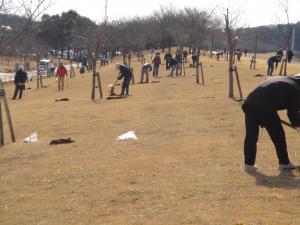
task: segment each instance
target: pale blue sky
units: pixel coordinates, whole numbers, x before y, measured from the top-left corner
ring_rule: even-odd
[[[210,10],[214,9],[217,5],[217,9],[215,12],[221,15],[227,7],[228,7],[241,12],[241,20],[240,25],[245,26],[255,26],[282,23],[286,23],[286,18],[283,9],[277,5],[279,0],[201,0],[150,0],[108,0],[108,19],[110,20],[125,17],[142,16],[150,14],[161,6],[171,5],[178,9],[186,7],[193,7],[204,8]],[[64,11],[68,11],[70,9],[76,10],[80,15],[88,17],[94,21],[100,22],[104,17],[104,12],[105,0],[83,0],[79,1],[69,0],[56,0],[56,3],[46,12],[51,15],[59,14]],[[295,22],[300,21],[300,0],[289,0],[290,3],[289,12],[291,22]]]

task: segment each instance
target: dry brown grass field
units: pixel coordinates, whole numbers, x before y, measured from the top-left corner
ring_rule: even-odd
[[[68,86],[63,93],[57,91],[55,79],[44,79],[47,88],[36,89],[36,81],[28,82],[23,100],[8,100],[17,140],[16,144],[10,142],[8,128],[5,122],[5,137],[6,145],[0,149],[0,225],[74,225],[85,224],[98,225],[237,225],[293,225],[300,224],[300,171],[282,172],[277,171],[277,160],[274,148],[265,130],[261,131],[258,146],[257,164],[259,168],[256,173],[248,174],[242,168],[243,162],[244,116],[241,110],[240,103],[228,98],[228,64],[221,58],[219,62],[204,55],[201,59],[204,65],[205,85],[196,85],[195,80],[195,70],[188,69],[185,77],[169,78],[163,64],[160,69],[160,73],[156,83],[131,85],[130,90],[131,96],[125,99],[111,100],[104,99],[108,96],[108,85],[114,81],[117,75],[114,65],[99,68],[101,76],[105,98],[94,102],[90,100],[91,90],[91,74],[79,75],[78,70],[76,77],[68,80]],[[242,58],[242,62],[237,63],[244,97],[266,77],[266,62],[260,59],[255,70],[249,70],[249,58]],[[300,163],[300,153],[299,136],[294,130],[285,127],[290,157],[293,162]],[[116,141],[117,136],[134,129],[139,140]],[[68,138],[75,139],[75,143],[55,146],[49,145],[51,139]],[[37,143],[21,143],[22,139],[35,131],[39,134]],[[135,57],[132,63],[134,69],[136,82],[140,79],[140,64]],[[300,65],[289,65],[289,74],[300,73]],[[13,92],[13,85],[7,83],[5,87],[9,98]],[[68,97],[70,101],[55,103],[55,99]],[[116,86],[116,92],[120,92],[120,86]],[[284,111],[281,118],[287,119]],[[234,94],[238,96],[236,85]]]

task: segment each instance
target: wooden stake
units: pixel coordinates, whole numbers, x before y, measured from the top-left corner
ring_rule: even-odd
[[[37,88],[42,88],[43,87],[42,76],[39,70],[37,72]]]
[[[285,67],[285,72],[286,70],[286,65],[285,65],[287,60],[286,59],[282,59],[282,61],[279,74],[280,76],[283,75],[283,70]]]
[[[0,145],[3,146],[4,144],[4,135],[3,126],[2,111],[1,100],[2,102],[2,95],[0,95]]]
[[[202,63],[200,62],[201,73],[202,81],[203,86],[204,84],[204,76]]]
[[[7,119],[12,142],[15,142],[15,138],[14,131],[11,118],[10,113],[6,96],[5,89],[3,88],[3,84],[1,78],[0,81],[0,145],[3,146],[4,144],[4,139],[3,124],[2,113],[2,109],[1,105],[2,101],[3,101]]]
[[[132,85],[135,85],[135,80],[134,73],[132,68],[130,68],[130,69],[132,73]]]
[[[100,97],[102,100],[103,96],[102,86],[101,82],[100,75],[98,72],[97,75],[98,85]]]
[[[102,86],[99,72],[95,73],[97,74],[93,74],[92,85],[92,90],[91,99],[94,100],[95,100],[95,96],[96,82],[96,76],[97,78],[98,85],[100,97],[102,99],[103,97]]]
[[[3,99],[4,107],[6,113],[7,121],[8,119],[8,124],[10,132],[12,142],[15,143],[15,138],[13,126],[11,118],[9,109],[7,100],[6,96],[5,91],[6,90],[2,89],[4,93]],[[1,82],[2,84],[2,81]]]
[[[199,64],[197,64],[196,69],[196,83],[199,84],[200,83],[199,74]]]
[[[236,66],[234,66],[234,70],[236,77],[238,88],[240,96],[240,99],[243,99],[242,91],[239,78],[238,71]]]

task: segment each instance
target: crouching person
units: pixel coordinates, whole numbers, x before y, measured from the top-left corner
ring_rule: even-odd
[[[146,83],[149,83],[149,74],[152,70],[152,66],[148,63],[146,63],[142,66],[141,73],[141,83],[144,83],[144,76],[146,76]]]
[[[250,93],[243,105],[242,108],[245,114],[245,119],[246,135],[244,143],[244,157],[245,169],[255,169],[255,163],[257,148],[257,144],[259,132],[259,126],[265,127],[275,147],[279,164],[279,170],[288,169],[294,169],[298,167],[291,163],[288,154],[285,133],[281,123],[281,121],[277,111],[282,110],[287,110],[288,117],[292,125],[300,132],[300,76],[289,77],[283,76],[278,77],[273,77],[264,81]]]
[[[18,69],[18,71],[16,72],[14,80],[15,88],[14,94],[12,99],[15,100],[19,92],[19,99],[23,98],[22,97],[23,90],[25,90],[25,82],[28,81],[27,73],[24,71],[22,66],[19,66]]]
[[[179,73],[178,72],[180,68],[180,64],[179,61],[173,58],[169,58],[169,62],[170,66],[171,69],[170,74],[169,76],[173,77],[174,72],[176,69],[176,75],[177,77]]]
[[[120,70],[119,71],[118,80],[122,80],[120,79],[124,78],[122,85],[122,89],[120,95],[125,96],[123,95],[128,96],[129,94],[129,88],[130,82],[132,78],[132,71],[126,65],[122,64],[116,64],[116,69]]]

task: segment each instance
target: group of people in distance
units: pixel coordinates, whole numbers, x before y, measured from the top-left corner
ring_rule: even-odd
[[[183,61],[183,60],[187,61],[187,51],[177,51],[175,57],[176,58],[173,58],[171,53],[167,52],[164,57],[164,59],[166,63],[166,70],[170,70],[170,72],[169,76],[174,76],[174,72],[176,72],[176,76],[182,75],[181,74],[181,65]],[[159,69],[162,62],[160,55],[160,53],[156,53],[156,54],[152,60],[153,67],[150,63],[144,63],[141,68],[141,79],[140,83],[149,83],[149,78],[151,70],[153,73],[153,77],[158,79]],[[120,95],[128,96],[129,94],[129,88],[130,82],[133,76],[132,71],[127,65],[123,64],[116,64],[116,69],[120,71],[119,72],[118,79],[120,80],[124,78]]]
[[[290,162],[289,155],[288,155],[285,132],[282,126],[282,122],[278,114],[278,110],[287,110],[287,115],[293,127],[300,133],[300,74],[292,76],[276,76],[266,79],[251,92],[243,103],[242,107],[245,117],[245,125],[246,133],[244,143],[244,168],[248,171],[252,171],[257,169],[255,165],[257,149],[257,144],[259,133],[259,127],[265,127],[275,147],[280,170],[291,170],[300,167]],[[141,83],[145,82],[149,83],[149,73],[153,70],[153,77],[157,78],[161,62],[160,53],[157,53],[152,61],[153,67],[148,63],[143,64],[141,70]],[[116,68],[119,72],[118,79],[123,79],[122,89],[120,95],[128,96],[130,82],[133,76],[132,71],[127,65],[121,64],[116,64]],[[185,60],[185,55],[178,51],[174,59],[170,52],[166,53],[164,59],[166,62],[166,70],[170,70],[169,76],[173,76],[174,70],[178,76],[179,72],[182,60]],[[25,88],[25,83],[28,79],[27,75],[22,66],[19,66],[14,78],[15,87],[15,91],[12,99],[16,99],[19,92],[19,99],[22,98],[22,93]],[[56,72],[58,79],[58,91],[63,91],[64,87],[64,77],[69,75],[66,69],[61,62]],[[283,53],[281,49],[273,56],[268,59],[268,75],[272,76],[274,68],[274,64],[279,63],[283,57]],[[293,52],[287,52],[286,60],[290,63],[293,57]]]

